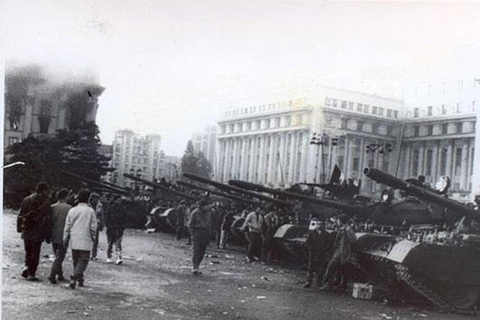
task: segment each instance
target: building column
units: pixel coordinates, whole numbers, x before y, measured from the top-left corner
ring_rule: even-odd
[[[261,152],[259,170],[259,180],[258,182],[262,184],[262,185],[266,183],[265,174],[266,173],[268,169],[267,170],[268,163],[266,162],[267,150],[267,142],[269,138],[269,136],[265,134],[262,136],[261,145]]]
[[[297,140],[296,142],[297,137],[296,132],[292,132],[291,137],[290,156],[290,162],[289,169],[288,182],[291,186],[292,185],[294,184],[295,174],[295,166],[296,152]]]
[[[274,184],[274,175],[276,167],[275,165],[276,161],[276,150],[277,136],[272,134],[271,136],[270,134],[270,144],[269,157],[269,161],[267,169],[268,170],[267,179],[266,183],[270,184]]]
[[[446,176],[450,177],[450,178],[453,184],[454,177],[453,176],[454,153],[453,146],[455,141],[454,140],[450,142],[449,143],[447,149],[447,155],[446,172]]]
[[[348,177],[350,172],[349,167],[349,157],[350,151],[349,153],[350,145],[350,140],[348,135],[346,135],[345,138],[345,145],[343,166],[342,170],[344,173],[345,178],[347,178]]]
[[[467,190],[468,186],[467,184],[468,172],[469,147],[468,140],[464,140],[463,142],[462,140],[462,156],[461,160],[460,181],[460,188],[463,190]]]
[[[438,174],[438,168],[439,148],[439,144],[436,140],[432,149],[432,164],[431,177],[432,183],[436,183],[437,178]]]
[[[248,147],[249,139],[245,138],[242,138],[241,141],[242,141],[241,156],[241,163],[239,163],[239,179],[241,180],[245,180],[245,172],[247,161],[247,151]]]
[[[301,161],[300,168],[300,181],[298,182],[306,181],[306,177],[307,167],[306,163],[308,156],[308,131],[304,132],[303,131],[302,140],[302,148],[301,159],[298,159]]]
[[[280,143],[280,148],[277,153],[277,157],[279,162],[277,167],[278,177],[277,181],[274,183],[277,185],[282,185],[280,184],[286,185],[287,181],[285,181],[286,159],[286,135],[287,134],[283,133],[279,135]]]
[[[424,169],[424,164],[425,146],[422,142],[422,144],[419,148],[419,155],[418,164],[419,168],[418,169],[419,175],[424,175],[425,170]]]
[[[236,171],[236,166],[238,159],[238,139],[236,138],[232,138],[233,145],[231,157],[232,161],[231,159],[230,171],[231,177],[230,179],[238,179],[238,175]]]

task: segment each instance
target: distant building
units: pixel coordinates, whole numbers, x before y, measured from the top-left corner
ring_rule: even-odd
[[[432,83],[413,88],[405,93],[404,98],[405,103],[408,107],[404,138],[404,150],[401,159],[403,177],[414,177],[418,175],[424,175],[428,183],[433,184],[437,181],[438,177],[444,175],[449,176],[451,180],[451,191],[459,198],[468,198],[471,192],[480,194],[480,186],[475,187],[472,183],[480,181],[480,172],[476,171],[480,156],[475,157],[475,145],[480,139],[475,139],[479,132],[476,128],[479,109],[480,91],[480,85],[474,79]],[[475,159],[477,159],[477,164],[475,167]]]
[[[217,181],[225,182],[231,179],[238,179],[275,187],[288,187],[296,183],[326,183],[335,164],[339,165],[346,177],[362,178],[362,169],[366,166],[379,167],[389,172],[393,172],[400,128],[399,113],[403,105],[401,101],[344,90],[322,87],[306,98],[249,105],[233,108],[225,112],[223,118],[218,121],[219,129],[219,147],[216,172]],[[378,146],[376,152],[366,153],[367,146]],[[361,188],[369,191],[370,184],[364,183]]]
[[[170,156],[165,155],[163,151],[161,151],[157,173],[157,179],[165,178],[167,182],[175,183],[177,179],[179,179],[181,159],[180,157]]]
[[[71,129],[85,122],[95,121],[98,107],[98,97],[103,93],[104,88],[97,84],[93,76],[82,80],[58,83],[54,82],[43,70],[40,66],[31,65],[17,68],[7,68],[5,76],[5,106],[4,129],[4,146],[7,147],[15,143],[20,142],[31,134],[36,136],[53,135],[60,129]]]
[[[115,132],[115,139],[113,143],[113,152],[112,163],[115,170],[113,174],[112,182],[122,187],[134,187],[136,182],[123,176],[124,173],[132,174],[141,178],[152,181],[157,178],[158,166],[159,166],[161,147],[161,136],[154,134],[143,136],[136,134],[130,130],[120,130]]]
[[[102,144],[98,149],[98,153],[106,157],[110,158],[110,161],[108,162],[108,166],[110,169],[113,165],[113,160],[112,162],[113,156],[113,145],[106,145]],[[103,181],[111,183],[113,179],[113,175],[112,172],[108,172],[107,174],[101,177],[101,181]]]
[[[209,126],[201,133],[196,133],[192,135],[192,142],[195,152],[202,152],[205,157],[209,162],[212,166],[214,173],[215,171],[215,156],[217,140],[217,126]]]

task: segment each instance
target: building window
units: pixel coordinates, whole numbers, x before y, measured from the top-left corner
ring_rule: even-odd
[[[448,124],[442,124],[442,134],[446,135],[447,133],[448,135]]]
[[[462,155],[462,148],[458,148],[456,149],[455,158],[455,175],[460,175],[461,173]]]
[[[420,132],[419,127],[420,126],[414,126],[413,129],[413,133],[414,137],[418,137],[419,135],[419,130]]]
[[[448,112],[447,111],[446,105],[442,105],[441,107],[441,111],[442,115],[444,115]]]
[[[331,102],[331,98],[327,97],[325,99],[325,105],[327,106],[331,106],[332,100]]]
[[[377,109],[379,109],[375,106],[372,106],[372,114],[376,115],[377,113]]]
[[[18,137],[9,137],[8,140],[8,144],[9,146],[19,142],[19,141]]]
[[[433,110],[433,106],[428,106],[427,109],[427,114],[428,116],[432,116]]]
[[[372,133],[374,134],[378,134],[378,131],[379,127],[378,123],[373,123],[372,126]]]
[[[440,152],[440,163],[439,174],[441,175],[445,175],[446,173],[447,154],[447,150],[446,148],[442,148]]]
[[[360,159],[358,158],[354,158],[353,161],[353,170],[355,171],[359,171],[360,167]]]
[[[363,104],[359,103],[357,103],[357,110],[358,112],[362,112],[363,108]]]
[[[380,107],[379,106],[378,112],[379,110],[379,116],[384,116],[384,108]]]
[[[348,120],[347,118],[342,118],[341,121],[341,129],[345,129],[347,128]]]
[[[362,121],[357,121],[357,131],[363,131],[363,126],[364,122]]]
[[[456,132],[457,134],[461,134],[463,132],[462,128],[463,130],[463,123],[459,122],[460,123],[456,123]]]
[[[460,109],[461,109],[460,103],[457,103],[456,106],[456,113],[460,113]]]
[[[347,105],[347,102],[345,101],[341,101],[341,107],[342,109],[346,109]]]
[[[392,110],[391,109],[387,109],[387,117],[390,117],[391,119],[392,115]]]
[[[332,99],[332,106],[334,107],[338,107],[337,100],[338,99]]]
[[[419,117],[419,108],[414,108],[414,116],[415,118]]]
[[[369,105],[364,105],[364,113],[369,113],[369,109],[370,111]]]
[[[398,111],[394,110],[393,112],[394,118],[398,118]]]
[[[433,136],[433,125],[428,125],[427,128],[427,135],[431,136],[432,134]]]
[[[426,158],[426,162],[425,175],[430,176],[432,173],[432,166],[433,154],[433,150],[429,149],[427,151]]]
[[[348,102],[348,108],[349,110],[353,110],[354,104],[353,102]]]
[[[413,157],[412,170],[412,174],[413,176],[417,176],[418,175],[419,163],[419,150],[417,149],[416,148],[413,152]]]

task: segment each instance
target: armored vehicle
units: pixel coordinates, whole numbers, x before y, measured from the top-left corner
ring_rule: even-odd
[[[403,231],[400,235],[366,232],[357,234],[356,250],[358,254],[359,267],[370,274],[381,277],[394,288],[402,288],[415,291],[439,308],[446,311],[465,310],[471,309],[478,305],[480,294],[480,235],[472,233],[476,222],[480,221],[480,216],[478,212],[461,203],[449,199],[432,191],[394,177],[377,169],[365,168],[363,173],[368,177],[378,182],[402,191],[423,201],[433,203],[451,211],[450,217],[457,217],[457,224],[434,223],[425,225],[412,225],[407,231]]]

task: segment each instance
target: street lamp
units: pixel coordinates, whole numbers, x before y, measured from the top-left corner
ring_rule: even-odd
[[[323,159],[323,146],[326,142],[326,135],[315,132],[314,132],[312,137],[310,141],[310,145],[317,145],[317,150],[315,168],[315,173],[313,181],[316,185],[316,181],[318,169],[318,163],[320,148],[321,145],[322,147],[322,165],[323,175],[324,177],[325,169],[325,165]]]

